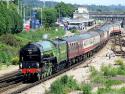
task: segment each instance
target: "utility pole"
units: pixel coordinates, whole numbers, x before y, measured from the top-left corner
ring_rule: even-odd
[[[19,9],[20,5],[20,1],[18,0],[18,14],[20,14]]]
[[[45,0],[43,2],[43,7],[41,9],[41,26],[42,24],[42,20],[43,14],[43,10],[45,7]]]
[[[59,10],[59,20],[60,18],[60,8]]]
[[[21,16],[23,19],[23,13],[22,15],[23,11],[23,5],[21,1],[20,6],[21,6],[20,10],[21,8],[20,14],[21,12]]]
[[[43,8],[45,8],[46,7],[45,0],[43,2]]]
[[[23,5],[23,20],[25,24],[25,5]]]
[[[42,11],[43,9],[41,7],[41,27],[42,25],[42,14],[43,12]]]

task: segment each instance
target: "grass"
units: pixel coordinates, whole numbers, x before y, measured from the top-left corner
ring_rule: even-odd
[[[120,89],[105,88],[99,88],[97,92],[97,93],[94,94],[124,94],[125,92],[125,87],[124,87]]]
[[[54,30],[56,29],[51,29],[47,31],[44,29],[38,29],[37,31],[33,32],[24,32],[17,34],[18,37],[22,37],[22,38],[27,40],[27,39],[33,42],[35,42],[43,39],[43,35],[46,34],[48,34],[48,39],[53,39],[57,37],[58,35],[58,37],[62,37],[65,33],[63,29],[62,28],[58,28],[58,31]]]
[[[0,36],[0,63],[3,64],[4,64],[8,66],[12,64],[18,64],[18,60],[19,52],[20,48],[27,44],[29,42],[35,42],[39,41],[43,39],[43,35],[46,34],[48,34],[48,39],[53,39],[57,37],[58,35],[58,37],[62,37],[65,33],[63,29],[62,28],[58,28],[58,31],[54,30],[56,29],[50,28],[49,30],[41,29],[35,30],[37,31],[27,32],[22,32],[17,34],[11,35],[13,34],[7,34]]]

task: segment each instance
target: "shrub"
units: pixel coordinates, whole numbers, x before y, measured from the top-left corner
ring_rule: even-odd
[[[125,75],[125,70],[124,70],[120,68],[118,68],[118,74],[121,75]]]
[[[6,64],[8,67],[11,63],[10,60],[11,62],[11,58],[14,58],[12,57],[17,56],[17,49],[15,47],[11,47],[7,45],[0,43],[0,62]]]
[[[96,76],[99,72],[94,68],[96,67],[90,66],[90,69],[89,69],[91,73],[91,77]]]
[[[11,59],[12,65],[18,65],[19,63],[19,58],[17,57],[15,57]]]
[[[97,94],[112,94],[112,91],[114,91],[110,88],[99,88],[97,92]]]
[[[99,88],[97,92],[97,94],[124,94],[125,92],[125,88],[124,87],[120,89],[114,89],[106,87],[107,88]]]
[[[101,69],[102,73],[103,71],[104,76],[116,76],[117,74],[117,69],[112,67],[109,65],[107,66],[102,66]]]
[[[5,44],[12,46],[19,47],[21,43],[21,42],[17,40],[15,36],[11,34],[4,34],[6,35],[2,35],[0,38],[0,41]]]
[[[120,69],[125,71],[125,65],[120,65],[119,69],[120,67]]]
[[[92,82],[99,84],[104,84],[106,80],[106,77],[105,79],[103,75],[98,75],[100,74],[96,75],[92,78]]]
[[[53,82],[50,88],[50,94],[66,94],[72,90],[78,89],[79,88],[77,82],[76,84],[76,79],[75,81],[72,77],[68,77],[67,75],[64,75],[64,76],[57,80]]]
[[[75,29],[70,30],[71,33],[76,33],[78,31]]]
[[[91,94],[92,87],[88,84],[84,84],[82,87],[83,94]]]
[[[58,78],[58,80],[52,83],[51,88],[50,94],[63,94],[63,88],[64,88],[61,84],[59,80]]]
[[[121,75],[125,75],[125,65],[123,64],[124,65],[120,65],[118,68],[118,74]]]
[[[114,85],[118,85],[123,83],[123,82],[119,80],[115,80],[107,79],[105,82],[105,86],[109,88],[110,88],[110,86]]]
[[[122,59],[119,59],[115,61],[115,64],[118,65],[123,65],[124,64]]]
[[[122,88],[118,91],[122,94],[124,94],[125,92],[125,87]]]

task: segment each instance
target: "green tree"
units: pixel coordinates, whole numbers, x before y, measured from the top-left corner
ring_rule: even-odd
[[[74,10],[75,12],[75,7],[74,6],[70,4],[66,4],[63,2],[59,3],[55,6],[55,10],[56,9],[58,13],[58,17],[72,17],[73,15]]]
[[[0,36],[1,34],[10,33],[16,33],[22,30],[22,26],[23,26],[22,20],[20,16],[17,12],[16,6],[12,3],[8,6],[10,7],[8,9],[7,6],[5,2],[1,2],[3,3],[0,3]]]
[[[53,8],[46,8],[48,9],[44,9],[43,12],[43,16],[42,20],[43,18],[43,23],[46,28],[54,26],[55,23],[57,18],[57,11]]]

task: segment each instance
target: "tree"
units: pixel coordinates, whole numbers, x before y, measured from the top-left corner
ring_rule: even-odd
[[[11,3],[9,6],[9,7],[8,9],[6,3],[0,3],[0,36],[1,34],[10,33],[16,33],[22,30],[22,26],[23,26],[22,20],[20,16],[17,12],[17,10],[14,4]]]
[[[57,11],[53,8],[47,8],[43,10],[43,16],[42,20],[43,18],[43,23],[46,28],[54,26],[55,23],[57,18]]]
[[[66,4],[63,2],[59,3],[55,6],[55,10],[56,9],[58,13],[58,17],[72,17],[73,15],[74,10],[75,12],[75,7],[74,6],[70,4]]]

